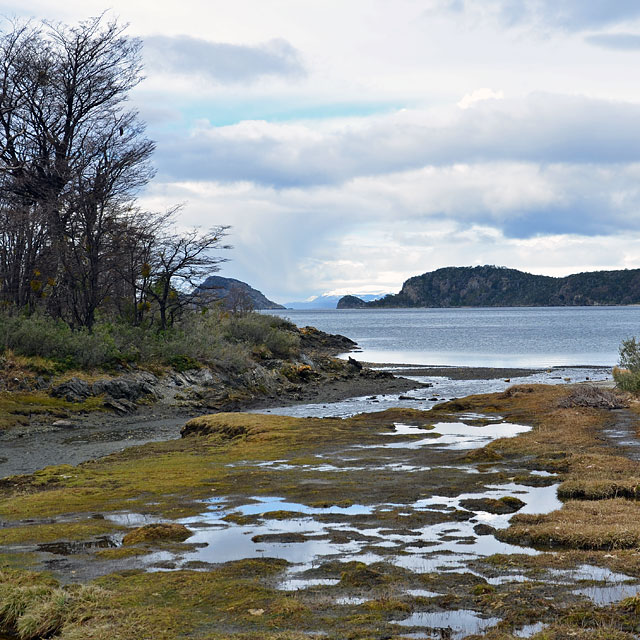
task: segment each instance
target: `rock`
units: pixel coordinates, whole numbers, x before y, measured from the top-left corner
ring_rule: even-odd
[[[51,396],[58,398],[63,398],[69,402],[82,402],[92,395],[90,386],[87,382],[76,377],[75,377],[51,389]]]
[[[135,412],[137,409],[137,405],[134,403],[124,398],[116,399],[110,396],[105,396],[103,403],[103,407],[111,409],[121,414],[125,414]]]
[[[212,373],[210,369],[204,367],[196,370],[190,370],[184,373],[185,376],[189,382],[203,386],[212,386],[218,382]]]
[[[486,524],[478,524],[474,526],[474,531],[477,535],[481,536],[488,535],[492,535],[496,532],[496,528]]]
[[[157,378],[151,374],[142,372],[132,377],[121,377],[110,379],[101,379],[95,382],[92,386],[92,391],[94,395],[100,395],[105,394],[116,399],[125,399],[130,401],[134,401],[145,395],[156,395],[154,386],[157,382]]]
[[[73,428],[77,425],[69,420],[65,420],[61,419],[62,420],[57,420],[52,423],[53,428],[54,427],[61,428]]]
[[[303,353],[303,354],[300,355],[300,362],[313,368],[315,368],[315,365],[313,361],[310,357]]]

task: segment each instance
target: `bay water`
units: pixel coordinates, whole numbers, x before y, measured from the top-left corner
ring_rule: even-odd
[[[640,334],[640,306],[619,307],[550,307],[387,309],[327,310],[280,310],[267,312],[288,319],[300,327],[309,325],[330,333],[342,334],[357,342],[361,351],[356,357],[365,362],[380,363],[463,366],[544,368],[563,366],[612,366],[617,363],[619,346],[622,340]]]
[[[620,307],[565,307],[418,309],[296,310],[280,310],[267,312],[293,321],[298,327],[313,326],[323,331],[345,335],[358,343],[358,350],[348,355],[411,379],[417,383],[416,389],[399,394],[382,394],[371,397],[355,397],[332,403],[314,403],[266,409],[259,412],[298,416],[347,416],[362,412],[377,411],[392,407],[409,407],[426,410],[443,401],[474,394],[500,392],[515,384],[556,384],[611,381],[611,368],[619,361],[619,347],[622,340],[640,334],[640,306]],[[485,375],[481,371],[464,379],[447,375],[446,367],[477,367],[504,368],[503,375]],[[438,372],[427,370],[428,365],[440,367]]]

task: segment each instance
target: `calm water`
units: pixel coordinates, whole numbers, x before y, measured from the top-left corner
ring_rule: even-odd
[[[377,362],[464,366],[523,367],[539,367],[587,365],[613,366],[618,361],[618,347],[623,339],[640,334],[640,306],[624,307],[485,308],[376,310],[286,310],[268,312],[289,319],[299,326],[312,325],[326,332],[343,334],[359,343],[362,353],[357,356],[362,361]]]

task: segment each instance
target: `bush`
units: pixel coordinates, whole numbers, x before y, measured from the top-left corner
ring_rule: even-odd
[[[617,388],[623,391],[631,393],[636,393],[640,392],[640,372],[632,372],[631,370],[614,367],[613,372],[613,377],[616,384]]]
[[[168,363],[175,371],[182,372],[201,368],[201,364],[196,360],[190,356],[182,355],[176,355],[168,358]]]
[[[293,329],[293,325],[287,321],[272,316],[254,313],[245,315],[228,317],[225,324],[226,334],[231,341],[246,343],[255,347],[265,346],[274,355],[281,358],[287,358],[298,353],[300,348],[300,337]]]
[[[613,376],[617,387],[622,390],[627,392],[636,393],[640,392],[640,343],[633,337],[623,341],[619,349],[620,357],[620,367],[615,367],[613,371]]]
[[[60,371],[71,368],[107,368],[120,363],[166,363],[180,371],[197,368],[202,362],[235,373],[243,373],[253,364],[252,354],[260,358],[277,357],[285,359],[298,354],[301,339],[290,323],[275,317],[256,313],[233,315],[221,310],[186,314],[180,322],[163,332],[158,332],[149,327],[133,326],[122,321],[112,322],[102,319],[95,323],[93,334],[84,329],[74,331],[64,322],[40,313],[26,314],[5,310],[0,312],[0,353],[10,350],[19,356],[47,359],[55,364],[52,368]]]
[[[635,373],[640,372],[640,342],[637,342],[635,337],[633,337],[623,341],[619,349],[620,357],[620,367],[627,369]]]

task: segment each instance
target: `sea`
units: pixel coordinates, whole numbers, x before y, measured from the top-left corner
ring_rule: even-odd
[[[300,327],[311,325],[327,332],[345,335],[358,343],[360,352],[357,358],[366,362],[383,363],[456,366],[545,368],[557,366],[614,366],[619,360],[619,346],[624,339],[640,335],[640,306],[591,307],[540,307],[413,309],[303,310],[280,310],[267,312],[288,319]]]
[[[357,350],[341,357],[350,356],[381,369],[387,369],[417,382],[416,389],[404,393],[353,398],[327,405],[321,403],[271,408],[263,412],[297,416],[346,416],[398,406],[427,410],[440,402],[472,394],[500,392],[515,384],[543,383],[548,384],[598,383],[611,384],[611,369],[619,362],[619,347],[623,340],[640,335],[640,306],[591,307],[549,307],[422,309],[294,310],[282,310],[266,312],[289,320],[300,327],[313,326],[326,332],[344,335],[358,343]],[[504,375],[477,375],[464,379],[447,374],[446,367],[483,367],[504,369]],[[427,370],[429,366],[441,367],[438,376]],[[508,369],[526,370],[517,372]]]

